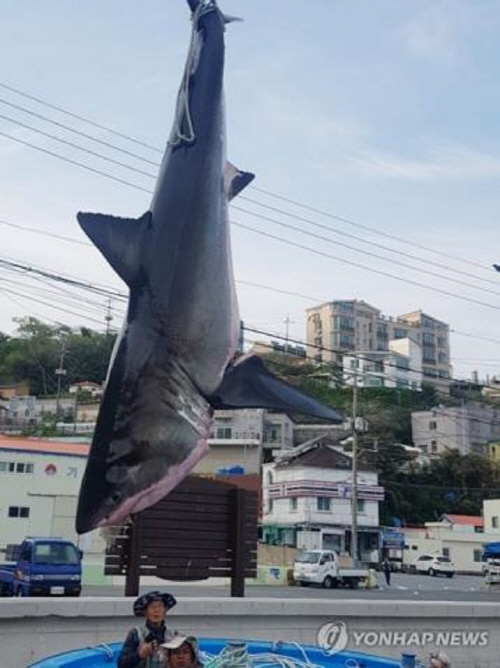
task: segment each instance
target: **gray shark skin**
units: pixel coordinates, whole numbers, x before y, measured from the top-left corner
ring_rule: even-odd
[[[188,0],[193,22],[192,40],[178,99],[173,129],[168,143],[149,210],[140,219],[125,219],[101,214],[79,213],[77,221],[131,290],[126,318],[111,359],[104,395],[80,491],[75,528],[79,534],[124,520],[127,516],[151,506],[173,489],[208,451],[213,408],[261,407],[307,413],[336,422],[343,420],[337,411],[307,396],[271,375],[257,357],[244,357],[233,363],[239,332],[239,316],[232,269],[227,203],[254,178],[252,174],[239,171],[226,161],[223,97],[224,43],[225,24],[232,20],[221,13],[214,0]]]

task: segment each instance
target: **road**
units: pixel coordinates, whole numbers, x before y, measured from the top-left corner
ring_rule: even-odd
[[[386,587],[382,576],[379,575],[380,588],[371,590],[357,590],[343,589],[327,590],[317,587],[304,587],[248,585],[246,589],[246,597],[342,599],[361,599],[451,601],[489,601],[496,602],[500,601],[500,584],[489,590],[481,577],[457,575],[452,579],[420,575],[392,574],[391,587]],[[228,586],[200,583],[192,584],[169,583],[161,587],[179,597],[226,597],[230,595]],[[85,586],[82,596],[123,596],[123,586]],[[141,593],[157,587],[150,586],[141,587]]]

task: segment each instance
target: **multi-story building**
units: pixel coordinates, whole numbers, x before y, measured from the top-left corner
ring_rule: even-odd
[[[263,512],[262,535],[264,542],[301,547],[311,544],[311,535],[317,535],[316,547],[337,550],[341,555],[350,551],[352,515],[352,457],[342,451],[330,437],[320,437],[277,455],[276,460],[263,466]],[[373,550],[378,548],[379,534],[379,501],[383,499],[384,491],[378,484],[377,471],[361,461],[358,467],[358,533],[359,553],[362,559],[371,560]]]
[[[209,440],[210,451],[196,466],[193,473],[198,474],[215,473],[237,467],[247,474],[260,474],[262,463],[271,459],[271,451],[290,448],[293,444],[293,422],[287,415],[279,413],[270,413],[263,409],[242,409],[240,410],[216,410],[214,416],[214,422],[211,436]]]
[[[74,521],[79,490],[85,467],[89,449],[89,444],[55,442],[33,439],[0,436],[0,549],[4,549],[9,544],[19,543],[27,536],[60,536],[76,542],[85,552],[85,558],[101,560],[105,544],[97,530],[81,538],[76,535]]]
[[[347,354],[343,357],[344,380],[346,384],[353,385],[355,381],[359,387],[386,387],[411,389],[417,391],[421,389],[422,371],[421,346],[410,338],[389,341],[389,351],[361,351],[357,353]]]
[[[429,455],[438,455],[448,450],[457,449],[462,454],[474,453],[489,456],[489,443],[500,439],[500,410],[491,406],[465,404],[459,407],[450,407],[440,406],[428,411],[421,411],[412,413],[412,436],[414,445]]]
[[[402,338],[415,336],[422,349],[422,364],[423,380],[430,382],[443,389],[447,389],[451,375],[450,347],[449,336],[449,325],[420,311],[416,311],[396,317],[390,324],[391,338]],[[396,336],[396,329],[400,332],[402,336]]]
[[[401,339],[410,339],[421,346],[421,357],[422,379],[447,390],[451,374],[449,332],[449,325],[420,311],[416,311],[392,318],[384,316],[378,308],[372,306],[361,300],[340,300],[322,304],[307,310],[307,333],[308,355],[320,361],[342,364],[344,355],[354,352],[389,351],[389,342]]]

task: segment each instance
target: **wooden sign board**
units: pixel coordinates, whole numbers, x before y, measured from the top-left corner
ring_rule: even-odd
[[[140,575],[148,575],[170,580],[185,581],[203,580],[212,577],[231,577],[231,591],[233,596],[244,596],[244,577],[255,577],[257,565],[257,493],[239,488],[229,483],[194,476],[190,476],[166,497],[150,508],[136,515],[106,551],[105,575],[123,575],[127,577],[126,595],[132,596],[138,594]]]

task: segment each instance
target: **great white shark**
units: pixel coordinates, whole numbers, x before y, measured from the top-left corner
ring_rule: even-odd
[[[140,219],[125,219],[102,214],[78,213],[78,223],[130,289],[130,296],[125,322],[113,352],[106,381],[105,390],[80,491],[75,529],[81,534],[100,526],[118,524],[131,514],[151,506],[173,489],[208,451],[214,408],[258,407],[308,414],[339,423],[343,417],[335,410],[274,377],[256,356],[244,356],[234,361],[240,324],[231,257],[228,212],[228,204],[253,178],[253,174],[238,170],[226,160],[223,85],[225,25],[233,19],[222,14],[215,0],[187,0],[192,13],[192,37],[178,98],[173,128],[164,155],[150,208]]]

